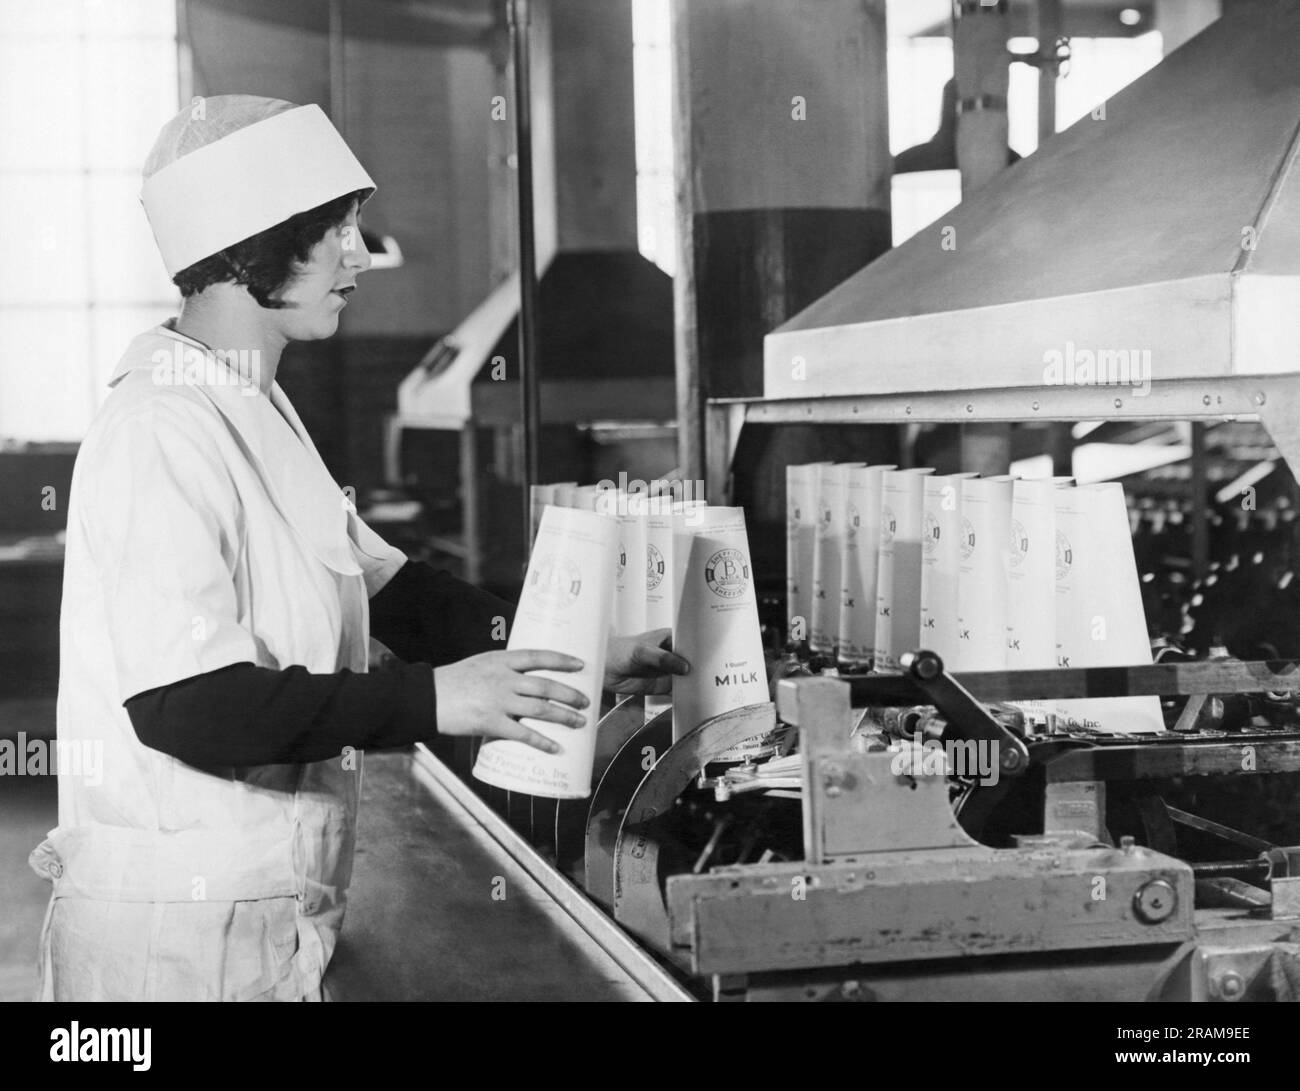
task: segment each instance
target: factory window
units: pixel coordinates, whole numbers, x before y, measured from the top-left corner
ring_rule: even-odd
[[[673,137],[671,111],[671,80],[672,66],[669,0],[633,0],[634,93],[637,187],[638,248],[642,255],[670,275],[675,272],[676,258]]]
[[[141,165],[161,122],[178,109],[175,5],[172,0],[45,0],[0,5],[0,204],[5,210],[5,260],[0,269],[0,443],[80,439],[107,390],[106,380],[131,337],[175,312],[178,295],[167,279],[138,200]]]
[[[944,85],[953,74],[952,41],[946,36],[890,36],[888,57],[890,137],[892,155],[929,141],[938,127]],[[1056,129],[1064,130],[1154,66],[1162,57],[1162,36],[1155,31],[1133,38],[1072,38],[1069,74],[1057,82]],[[955,206],[961,200],[959,175],[956,169],[935,169],[895,175],[892,188],[893,244],[899,244]],[[1036,69],[1018,63],[1010,65],[1008,99],[1008,146],[1024,157],[1037,149],[1038,78]],[[1037,40],[1019,37],[1010,43],[1017,52],[1037,50]]]

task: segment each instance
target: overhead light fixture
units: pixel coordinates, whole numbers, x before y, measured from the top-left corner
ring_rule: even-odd
[[[1127,27],[1133,27],[1138,25],[1142,20],[1143,16],[1141,11],[1135,8],[1123,8],[1119,13],[1119,19],[1122,24]]]

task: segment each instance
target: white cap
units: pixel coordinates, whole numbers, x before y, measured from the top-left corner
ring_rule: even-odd
[[[322,110],[317,105],[297,106],[280,100],[239,95],[203,98],[165,125],[146,163],[141,198],[169,276],[279,223],[351,192],[377,188]]]

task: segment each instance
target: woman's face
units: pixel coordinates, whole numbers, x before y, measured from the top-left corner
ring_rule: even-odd
[[[329,230],[314,247],[290,284],[278,297],[286,306],[266,312],[289,340],[316,340],[330,337],[337,331],[339,314],[347,303],[346,297],[356,285],[356,277],[370,267],[371,259],[362,238],[358,222],[358,210],[355,204],[341,225]]]

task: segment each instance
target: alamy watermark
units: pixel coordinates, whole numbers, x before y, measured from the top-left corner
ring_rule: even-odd
[[[28,738],[25,732],[19,731],[16,739],[0,739],[0,776],[42,776],[59,774],[80,777],[91,787],[98,787],[103,781],[103,740],[79,739],[75,740],[39,738]]]
[[[1131,386],[1135,397],[1145,396],[1150,392],[1152,365],[1152,353],[1150,349],[1078,348],[1073,341],[1066,341],[1064,349],[1049,349],[1043,353],[1043,381],[1045,385],[1084,386]]]
[[[208,350],[175,341],[170,349],[158,349],[150,356],[153,363],[152,378],[156,386],[239,387],[242,395],[251,397],[260,393],[260,379],[262,372],[261,349],[228,349]]]
[[[630,479],[625,471],[620,471],[617,482],[607,478],[596,483],[600,492],[595,505],[597,511],[609,515],[668,515],[674,512],[674,504],[685,505],[677,510],[682,514],[687,525],[694,526],[702,522],[705,499],[704,481],[676,478]]]
[[[914,739],[892,745],[891,772],[897,776],[954,776],[960,778],[977,780],[983,786],[996,785],[1000,778],[999,744],[997,740],[954,739],[942,741],[935,739]]]

